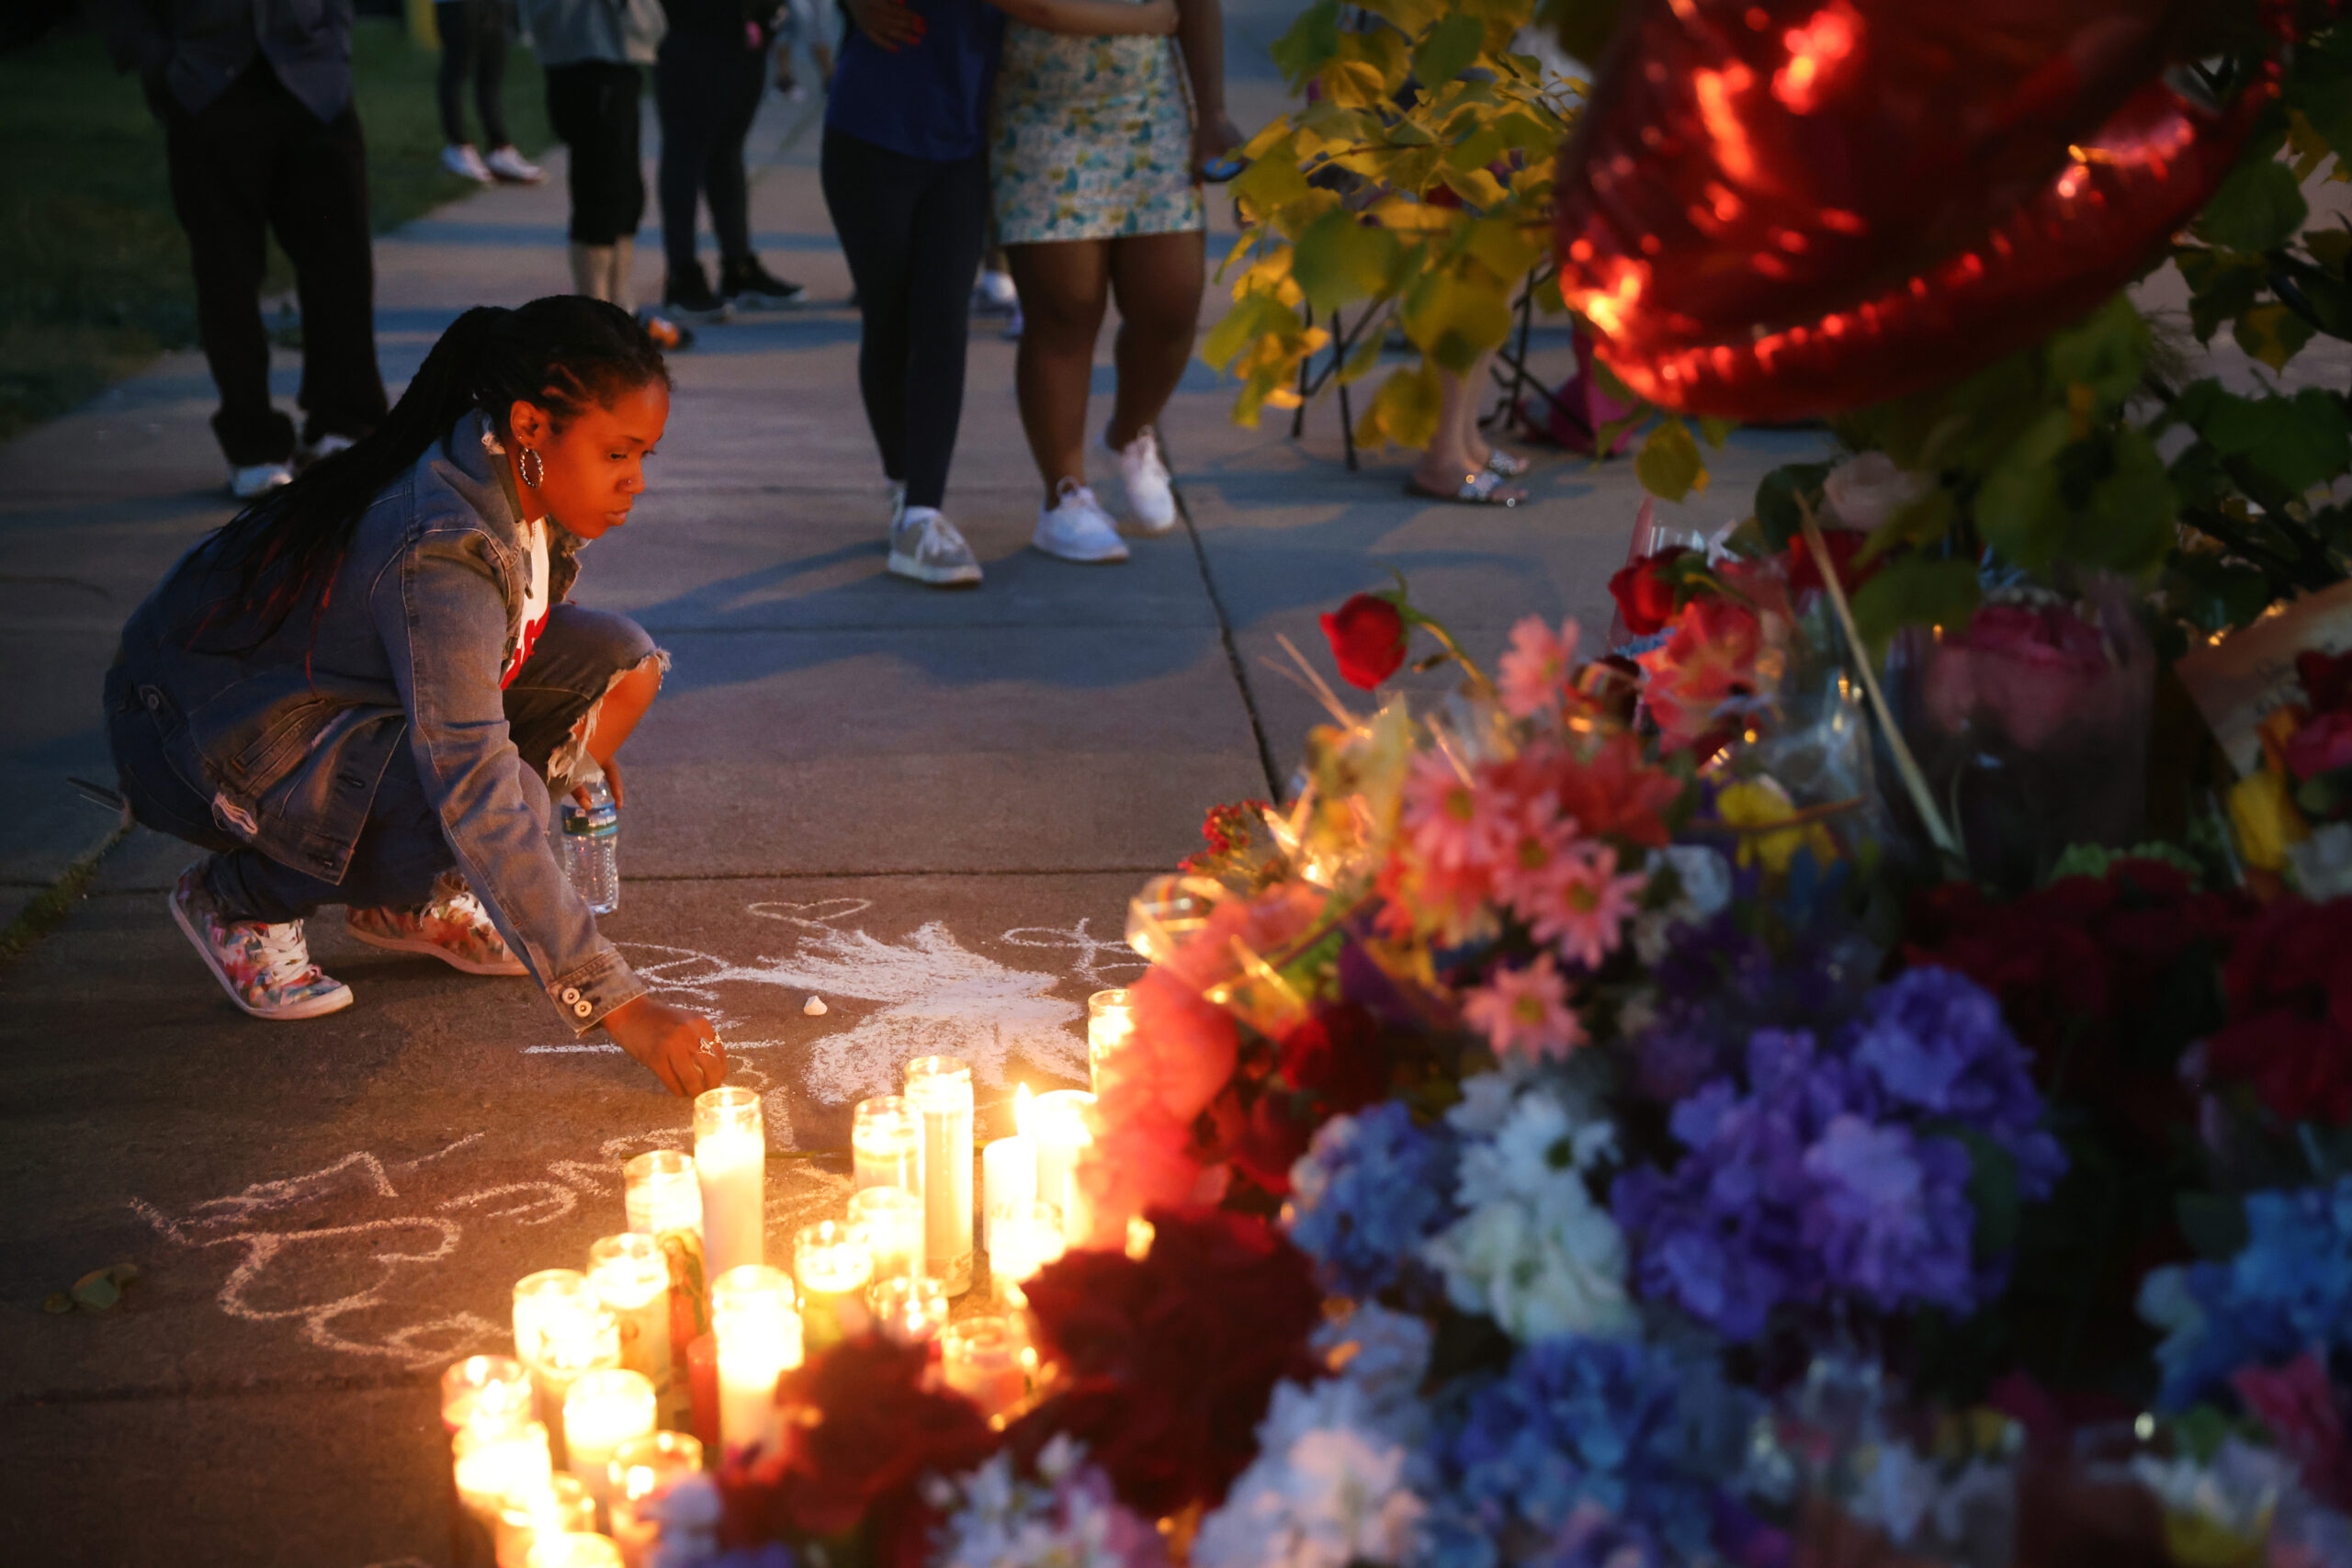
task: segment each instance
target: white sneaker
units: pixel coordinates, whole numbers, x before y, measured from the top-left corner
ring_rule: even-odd
[[[205,884],[203,861],[184,871],[168,900],[173,918],[236,1006],[254,1018],[299,1021],[349,1008],[354,998],[348,987],[324,975],[309,956],[301,920],[273,924],[229,919],[213,900]]]
[[[252,501],[277,488],[291,483],[294,477],[290,465],[283,462],[272,462],[232,468],[229,483],[230,493],[237,500]]]
[[[1156,431],[1146,425],[1125,448],[1114,448],[1109,444],[1107,427],[1102,439],[1103,449],[1115,457],[1135,525],[1148,534],[1163,534],[1175,525],[1178,514],[1169,472],[1161,457]]]
[[[1067,560],[1084,563],[1108,563],[1127,560],[1129,552],[1110,516],[1102,510],[1091,489],[1065,478],[1060,484],[1055,507],[1041,510],[1031,545],[1044,553]]]
[[[508,183],[534,185],[543,182],[547,176],[545,171],[524,157],[515,147],[510,144],[493,149],[483,162],[489,173],[497,179]]]
[[[446,145],[440,157],[442,165],[449,173],[485,186],[494,183],[495,177],[476,149],[470,144]]]
[[[952,524],[934,508],[902,506],[891,530],[888,568],[890,572],[933,586],[951,586],[980,582],[983,572],[968,544]]]
[[[972,308],[975,313],[985,315],[1011,315],[1018,308],[1017,289],[1010,274],[999,271],[982,270],[976,282]]]
[[[337,434],[328,434],[321,436],[307,447],[298,448],[296,463],[305,469],[322,459],[349,449],[356,444],[353,437]]]

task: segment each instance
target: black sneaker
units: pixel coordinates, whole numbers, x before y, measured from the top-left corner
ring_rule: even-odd
[[[722,266],[720,290],[729,305],[746,310],[771,309],[790,304],[805,291],[801,284],[779,278],[768,272],[755,256],[740,263]]]
[[[711,289],[697,265],[693,271],[683,278],[673,275],[666,277],[662,304],[662,313],[673,320],[698,323],[725,321],[729,314],[728,303]]]

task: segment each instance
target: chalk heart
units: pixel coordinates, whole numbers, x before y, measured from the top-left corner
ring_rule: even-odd
[[[872,907],[872,900],[844,897],[803,904],[776,901],[761,901],[747,906],[751,914],[789,924],[826,929],[832,923],[864,912]]]
[[[420,1216],[372,1220],[353,1224],[291,1232],[249,1231],[236,1237],[247,1254],[231,1291],[232,1300],[256,1316],[304,1316],[326,1306],[347,1311],[383,1303],[403,1272],[442,1261],[454,1253],[463,1234],[457,1223],[438,1217]]]

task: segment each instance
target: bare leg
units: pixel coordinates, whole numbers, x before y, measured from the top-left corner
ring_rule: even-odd
[[[1422,489],[1451,495],[1485,469],[1493,449],[1479,437],[1475,422],[1477,400],[1486,380],[1484,357],[1463,378],[1440,369],[1442,396],[1436,433],[1412,476]]]
[[[1111,243],[1100,240],[1011,245],[1005,250],[1027,320],[1016,357],[1016,390],[1024,431],[1045,485],[1046,507],[1055,506],[1062,481],[1085,482],[1083,451],[1093,351],[1107,304]]]
[[[615,762],[616,754],[645,715],[658,693],[664,674],[658,660],[649,659],[623,676],[609,688],[595,711],[594,722],[585,740],[585,749],[605,773],[616,805],[625,804],[622,779]]]
[[[1117,392],[1108,438],[1114,447],[1125,447],[1144,427],[1157,424],[1192,355],[1204,280],[1204,233],[1194,231],[1124,237],[1110,242],[1110,282],[1121,318],[1114,346]]]

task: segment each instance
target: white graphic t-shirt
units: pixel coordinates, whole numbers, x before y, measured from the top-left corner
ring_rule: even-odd
[[[548,615],[551,582],[548,532],[545,519],[535,519],[525,524],[530,564],[526,595],[522,613],[515,650],[502,671],[500,684],[503,689],[510,684],[530,656],[546,626]]]

